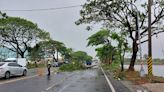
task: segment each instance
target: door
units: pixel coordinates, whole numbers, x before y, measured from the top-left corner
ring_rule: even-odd
[[[22,66],[16,63],[16,66],[15,64],[17,71],[16,69],[17,75],[22,75],[23,74],[23,70]]]
[[[10,63],[8,64],[9,70],[11,75],[17,75],[17,70],[16,63]]]

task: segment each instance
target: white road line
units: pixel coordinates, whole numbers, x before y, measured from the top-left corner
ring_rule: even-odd
[[[38,76],[39,75],[35,75],[33,76],[25,77],[17,79],[9,80],[10,81],[5,81],[1,83],[0,82],[0,86],[1,84],[5,84],[14,82],[27,79],[33,78]]]
[[[106,79],[108,84],[111,89],[112,92],[116,92],[112,84],[106,74],[102,68],[101,66],[101,69]]]
[[[65,89],[71,85],[71,83],[65,86],[61,89],[57,92],[61,92]]]
[[[58,82],[45,89],[45,91],[47,91],[54,87],[56,85],[61,83],[69,77],[75,74],[75,73],[72,74],[67,76],[62,79]],[[43,90],[42,92],[44,92]]]
[[[45,90],[47,91],[54,87],[56,85],[62,83],[65,79],[64,77],[63,79],[56,83],[52,85],[46,89]]]
[[[76,81],[80,79],[80,78],[77,79],[68,84],[58,91],[59,92],[65,91],[63,90],[67,88],[72,84],[76,82]]]

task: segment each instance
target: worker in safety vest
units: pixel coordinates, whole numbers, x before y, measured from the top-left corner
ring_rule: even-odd
[[[51,72],[50,73],[51,66],[51,62],[49,58],[47,62],[47,66],[48,74],[47,75],[49,76]]]

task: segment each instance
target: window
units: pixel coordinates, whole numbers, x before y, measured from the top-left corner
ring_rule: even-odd
[[[18,67],[17,66],[17,64],[15,63],[9,63],[8,66]]]
[[[16,60],[6,60],[3,62],[16,62]]]
[[[0,63],[0,66],[4,65],[4,63]]]
[[[22,66],[16,63],[9,63],[8,66],[17,67],[22,67]]]

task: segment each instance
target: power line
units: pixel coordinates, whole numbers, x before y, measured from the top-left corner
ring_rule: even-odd
[[[1,11],[19,11],[17,12],[26,11],[28,12],[33,11],[49,11],[56,10],[65,9],[79,7],[83,5],[73,5],[75,6],[70,6],[60,7],[54,8],[50,8],[36,9],[26,9],[22,10],[24,9],[20,10],[16,10],[18,9],[12,10],[8,9],[0,10]]]

